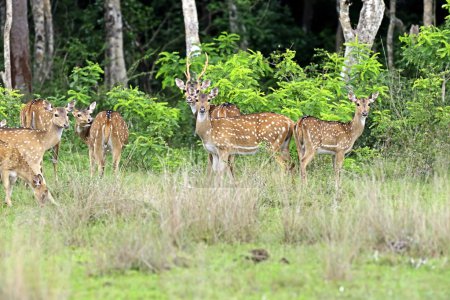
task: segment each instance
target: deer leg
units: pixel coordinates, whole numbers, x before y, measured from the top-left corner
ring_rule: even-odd
[[[52,160],[53,166],[54,171],[55,179],[58,180],[57,171],[57,167],[59,155],[59,149],[60,143],[57,143],[53,148],[53,156]]]
[[[113,162],[113,168],[114,174],[118,174],[120,160],[121,158],[122,146],[120,145],[116,145],[114,148],[114,145],[112,150]]]
[[[90,176],[93,177],[95,169],[95,164],[94,149],[93,151],[92,147],[89,147],[89,153],[90,169]]]
[[[337,191],[340,185],[340,173],[343,163],[344,157],[344,153],[342,152],[338,152],[335,154],[334,161],[335,180],[335,186]]]
[[[313,149],[305,149],[305,151],[303,155],[302,156],[300,164],[301,164],[301,175],[302,179],[305,184],[307,183],[307,179],[306,168],[307,166],[311,161],[314,157],[315,153]]]
[[[214,171],[213,168],[213,160],[214,162],[213,154],[209,153],[208,154],[207,172],[207,175],[208,177],[211,176],[212,172]]]
[[[235,157],[234,155],[230,155],[228,159],[228,169],[230,173],[232,179],[233,178],[234,180],[234,163]]]
[[[7,205],[8,206],[12,206],[11,200],[12,188],[10,183],[9,172],[6,170],[5,169],[2,173],[2,181],[5,191],[5,202]]]
[[[229,162],[230,156],[228,152],[222,152],[219,157],[220,167],[219,166],[220,170],[219,171],[221,175],[222,175],[224,171],[225,171],[231,180],[235,180],[234,179],[232,172],[230,168]]]

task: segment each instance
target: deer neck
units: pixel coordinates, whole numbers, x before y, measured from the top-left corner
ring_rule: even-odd
[[[42,131],[41,142],[43,146],[45,149],[49,149],[53,147],[60,142],[62,136],[63,128],[59,127],[54,124],[52,124],[48,130]]]
[[[83,142],[87,144],[90,132],[91,127],[90,125],[88,126],[82,127],[78,124],[76,124],[76,128],[75,129],[76,133],[80,138]]]
[[[197,113],[196,123],[196,127],[195,131],[197,135],[201,138],[203,142],[208,141],[210,141],[212,128],[211,121],[209,114],[209,112],[207,112],[203,114]]]
[[[367,117],[361,116],[363,115],[358,114],[358,112],[355,112],[355,114],[351,122],[350,123],[350,129],[353,141],[360,137],[364,129]]]

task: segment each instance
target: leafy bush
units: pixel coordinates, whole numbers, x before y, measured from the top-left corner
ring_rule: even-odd
[[[119,111],[128,124],[130,133],[130,138],[126,153],[132,156],[134,161],[141,166],[151,166],[155,168],[161,168],[161,157],[166,155],[169,150],[169,142],[175,131],[178,127],[179,110],[175,108],[169,108],[166,102],[157,102],[155,98],[150,97],[137,88],[130,88],[116,87],[106,93],[107,99],[107,103],[115,110]]]
[[[2,119],[6,119],[8,123],[8,126],[12,127],[20,125],[20,121],[19,116],[22,105],[20,100],[23,95],[18,92],[20,91],[14,90],[10,90],[0,86],[0,122]]]

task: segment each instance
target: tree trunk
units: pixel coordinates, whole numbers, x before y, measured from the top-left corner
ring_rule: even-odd
[[[12,0],[6,0],[5,16],[4,27],[4,58],[5,70],[1,74],[2,80],[6,89],[12,89],[11,74],[11,65],[10,42],[10,35],[12,23]]]
[[[120,4],[120,0],[105,0],[105,16],[106,38],[106,52],[105,75],[105,83],[108,88],[110,88],[117,84],[121,84],[126,86],[128,81],[126,71],[123,48],[123,35],[122,30],[123,30]]]
[[[42,83],[44,75],[43,72],[43,67],[46,54],[46,36],[45,25],[44,8],[44,4],[43,0],[32,0],[31,2],[35,32],[34,55],[34,78],[37,82]]]
[[[341,50],[341,48],[344,42],[343,32],[342,27],[339,21],[338,19],[338,21],[335,37],[335,50],[336,52],[340,52]],[[340,0],[336,0],[336,8],[337,14],[339,17],[340,13]]]
[[[389,14],[390,19],[387,36],[387,48],[388,64],[388,68],[393,71],[394,65],[394,43],[393,39],[395,27],[396,13],[396,0],[390,0],[390,4],[389,9],[390,9]]]
[[[340,0],[340,15],[339,19],[343,30],[345,42],[353,42],[357,40],[360,44],[364,44],[371,48],[383,18],[385,7],[383,0],[363,0],[363,5],[360,14],[359,20],[356,29],[353,29],[351,25],[349,13],[349,6],[352,4],[347,0]],[[357,58],[351,55],[353,48],[346,45],[345,54],[346,61],[344,69],[344,73],[355,63]]]
[[[199,35],[199,27],[198,22],[197,11],[195,3],[195,0],[182,0],[183,15],[184,19],[185,28],[186,50],[186,55],[189,56],[191,52],[200,50],[199,46],[200,42]]]
[[[248,48],[249,43],[248,43],[246,26],[241,21],[240,23],[239,12],[234,0],[228,0],[229,23],[229,24],[230,30],[230,32],[239,34],[241,39],[240,48],[244,50]]]
[[[45,27],[47,39],[47,53],[46,58],[44,62],[44,69],[43,67],[44,75],[44,79],[48,79],[50,76],[52,68],[53,63],[54,47],[54,41],[53,24],[50,0],[44,0],[44,9]]]
[[[304,32],[309,32],[311,29],[311,25],[313,17],[314,9],[314,4],[315,0],[304,0],[303,5],[302,27],[302,28]]]
[[[27,14],[27,0],[14,0],[14,7],[12,13],[12,23],[10,35],[11,67],[11,77],[12,87],[19,90],[25,94],[30,94],[32,89],[32,76],[30,64],[29,33]]]
[[[433,0],[424,0],[424,5],[423,3],[424,8],[423,13],[423,20],[424,26],[428,26],[433,25]]]

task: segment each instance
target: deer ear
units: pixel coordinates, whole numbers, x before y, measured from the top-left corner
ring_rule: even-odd
[[[42,185],[43,180],[41,179],[43,179],[41,174],[40,174],[33,176],[33,185],[34,187],[38,187]]]
[[[201,90],[205,90],[206,89],[211,85],[211,81],[210,80],[206,80],[202,82],[201,86]]]
[[[93,113],[94,109],[95,111],[96,106],[96,102],[95,101],[91,103],[88,110],[89,110],[89,113]]]
[[[45,100],[43,100],[44,109],[48,111],[52,111],[53,109],[53,108],[50,102],[49,102]]]
[[[7,122],[4,118],[0,123],[0,128],[6,126]]]
[[[208,101],[209,101],[214,98],[218,95],[219,89],[216,87],[212,89],[209,94]]]
[[[379,94],[378,90],[377,92],[373,93],[369,99],[369,102],[372,103],[376,100],[379,95]]]
[[[357,99],[355,95],[350,93],[348,95],[349,100],[351,100],[351,101],[356,103],[357,101]]]
[[[69,113],[70,112],[74,109],[76,102],[77,101],[73,100],[71,102],[67,104],[66,109]]]
[[[176,78],[175,81],[175,82],[177,86],[178,87],[182,90],[185,90],[186,88],[185,83],[180,79]]]

